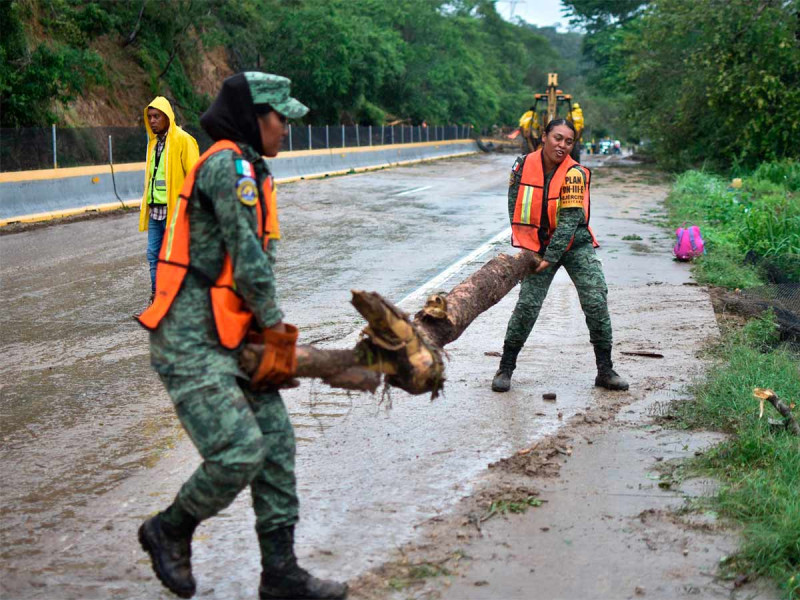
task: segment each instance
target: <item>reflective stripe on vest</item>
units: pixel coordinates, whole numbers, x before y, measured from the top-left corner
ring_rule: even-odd
[[[548,185],[548,198],[543,200],[545,177],[542,161],[542,149],[535,152],[527,155],[522,171],[512,222],[512,245],[543,253],[556,229],[561,189],[565,182],[567,171],[579,164],[568,155],[557,168]],[[589,225],[590,211],[590,172],[587,168],[580,166],[585,175],[583,206],[587,229],[589,230],[594,246],[599,246]]]
[[[155,163],[155,156],[156,150],[154,147],[153,156],[151,162],[152,170],[149,185],[150,204],[167,204],[166,174],[167,154],[167,145],[166,143],[161,153],[157,167]]]
[[[208,158],[219,151],[230,150],[241,155],[241,151],[233,141],[223,140],[217,142],[201,156],[185,179],[160,252],[156,275],[156,292],[154,302],[137,319],[148,330],[155,330],[169,311],[180,290],[187,272],[191,269],[190,250],[190,225],[187,207],[193,192],[197,172]],[[226,252],[220,273],[210,289],[211,308],[217,334],[222,346],[231,350],[237,348],[245,338],[253,317],[243,300],[236,292],[233,277],[233,267],[230,255]],[[256,207],[258,237],[262,242],[262,248],[266,250],[269,239],[280,239],[276,200],[276,193],[271,175],[264,180]]]

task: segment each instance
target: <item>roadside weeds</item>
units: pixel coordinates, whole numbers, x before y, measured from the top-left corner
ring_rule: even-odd
[[[669,418],[672,426],[689,429],[715,429],[729,434],[729,439],[682,466],[687,476],[711,476],[722,483],[719,490],[708,505],[741,527],[743,543],[739,551],[725,563],[726,570],[748,580],[764,575],[775,581],[786,598],[800,598],[800,498],[797,492],[800,485],[800,438],[787,431],[777,412],[768,407],[763,418],[759,418],[759,401],[753,397],[753,389],[762,386],[771,388],[786,400],[800,398],[800,354],[779,342],[774,316],[769,313],[726,332],[721,343],[709,351],[715,361],[705,380],[692,385],[692,401],[673,405]]]

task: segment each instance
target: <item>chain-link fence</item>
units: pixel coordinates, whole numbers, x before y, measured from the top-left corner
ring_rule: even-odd
[[[113,127],[59,128],[54,126],[50,128],[0,128],[0,172],[107,164],[111,161],[115,164],[145,161],[147,137],[144,127]],[[283,151],[404,144],[472,138],[473,131],[470,125],[390,126],[357,126],[347,125],[313,126],[291,125],[283,146]],[[197,139],[201,153],[211,146],[212,141],[201,128],[184,127]]]

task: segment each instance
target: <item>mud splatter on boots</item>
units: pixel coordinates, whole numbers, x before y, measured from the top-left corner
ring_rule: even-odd
[[[171,591],[182,598],[190,598],[195,594],[196,586],[191,567],[191,537],[198,522],[189,515],[177,526],[171,525],[163,519],[165,513],[161,513],[143,522],[138,532],[139,541],[142,547],[150,556],[153,569],[159,580]]]
[[[623,391],[628,390],[629,386],[628,382],[624,379],[613,369],[613,365],[611,357],[611,348],[600,348],[596,346],[594,348],[598,373],[595,380],[595,386],[605,388],[610,390]]]
[[[328,580],[322,580],[314,577],[298,565],[294,550],[294,526],[289,526],[266,533],[258,533],[262,556],[262,571],[259,589],[260,600],[289,599],[320,600],[338,600],[346,598],[348,589],[346,584]]]
[[[499,368],[495,375],[491,385],[491,389],[496,392],[507,392],[511,386],[511,377],[516,365],[517,356],[521,350],[521,347],[512,346],[505,342]]]

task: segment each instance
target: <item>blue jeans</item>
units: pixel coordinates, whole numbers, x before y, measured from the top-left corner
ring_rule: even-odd
[[[155,220],[150,217],[148,228],[148,240],[146,257],[149,263],[151,283],[151,292],[155,294],[156,278],[156,273],[157,263],[164,235],[166,223],[166,219],[162,220]]]

